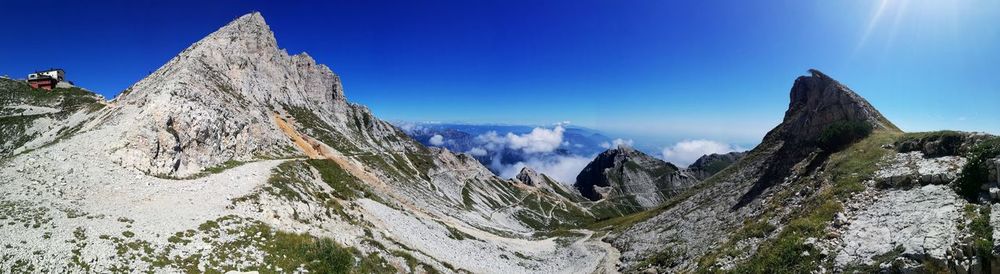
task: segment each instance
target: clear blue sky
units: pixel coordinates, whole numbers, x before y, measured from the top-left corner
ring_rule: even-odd
[[[754,143],[783,117],[792,80],[810,68],[818,68],[856,90],[906,131],[952,129],[1000,132],[1000,1],[766,1],[766,5],[756,1],[346,1],[195,1],[159,1],[155,3],[75,1],[41,6],[32,1],[1,1],[0,73],[21,76],[37,68],[62,67],[76,83],[110,97],[154,70],[184,48],[238,16],[254,10],[261,11],[282,45],[292,53],[306,51],[342,76],[349,100],[370,106],[380,118],[389,120],[532,124],[550,124],[561,120],[636,138],[706,138],[736,143]]]

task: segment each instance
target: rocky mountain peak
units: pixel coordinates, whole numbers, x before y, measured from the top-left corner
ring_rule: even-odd
[[[116,106],[110,109],[112,119],[117,123],[121,138],[118,142],[111,142],[111,153],[120,159],[121,163],[150,173],[174,176],[188,176],[206,168],[232,160],[245,161],[263,155],[283,155],[289,152],[286,134],[272,122],[276,113],[283,114],[296,110],[313,113],[320,117],[329,117],[331,124],[340,125],[346,122],[349,110],[356,107],[346,102],[339,77],[326,66],[318,64],[307,54],[290,55],[279,47],[270,28],[259,13],[252,13],[240,17],[193,44],[149,76],[132,86],[116,99]]]
[[[203,41],[208,40],[228,40],[236,44],[240,43],[245,44],[255,44],[265,46],[277,46],[276,40],[269,26],[259,12],[254,12],[239,17],[219,29],[203,39]]]
[[[611,203],[635,205],[635,207],[620,210],[626,212],[651,208],[657,206],[671,196],[681,190],[696,184],[698,180],[691,176],[684,173],[672,164],[653,157],[627,146],[620,146],[605,151],[600,154],[582,170],[577,177],[574,185],[583,196],[593,201],[606,200],[616,200]]]
[[[730,152],[728,153],[704,155],[688,166],[685,172],[701,180],[704,180],[708,178],[743,158],[746,154],[746,152]]]
[[[899,130],[866,100],[849,88],[827,75],[815,69],[809,69],[810,76],[801,76],[796,79],[790,92],[790,102],[782,123],[764,139],[767,140],[775,138],[795,143],[814,139],[828,126],[837,122],[846,121],[863,121],[867,122],[876,129]]]
[[[532,186],[536,186],[540,184],[544,180],[539,173],[529,167],[525,167],[514,177],[519,181],[527,185]]]

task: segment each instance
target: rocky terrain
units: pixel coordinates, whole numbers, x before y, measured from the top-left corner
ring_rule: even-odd
[[[705,155],[699,158],[685,169],[685,173],[689,174],[700,180],[704,180],[721,171],[744,157],[747,153],[743,152],[730,152],[723,154],[713,154]]]
[[[339,78],[327,67],[316,63],[306,54],[290,55],[280,49],[260,13],[241,17],[190,46],[155,72],[104,105],[87,109],[71,131],[44,146],[25,146],[48,136],[28,130],[48,123],[41,119],[12,131],[28,141],[7,144],[10,155],[0,161],[0,239],[0,272],[211,272],[220,271],[384,273],[388,272],[567,273],[615,271],[618,253],[590,230],[572,230],[550,233],[555,227],[579,227],[592,218],[585,210],[538,182],[526,183],[498,178],[470,156],[422,146],[395,127],[372,116],[365,107],[347,102]],[[63,112],[32,107],[31,111]]]
[[[103,107],[106,102],[99,96],[76,87],[65,87],[57,88],[50,92],[40,92],[32,89],[27,83],[6,79],[0,79],[0,90],[4,91],[0,96],[0,157],[6,157],[43,146],[76,131],[83,122],[90,119],[95,111]]]
[[[292,55],[281,49],[259,12],[242,16],[192,45],[110,102],[79,88],[66,87],[47,92],[28,88],[23,82],[0,79],[0,273],[262,272],[267,273],[511,273],[722,272],[745,273],[935,272],[978,273],[999,272],[1000,202],[1000,138],[984,134],[947,131],[904,134],[857,93],[816,69],[794,81],[785,118],[751,152],[704,156],[686,170],[623,145],[597,155],[571,187],[526,167],[512,179],[499,178],[472,155],[422,145],[395,126],[374,117],[366,107],[349,102],[339,76],[304,53]]]
[[[609,238],[622,253],[623,269],[628,271],[667,272],[699,271],[749,273],[858,272],[928,272],[987,273],[997,265],[993,237],[996,230],[990,225],[992,188],[989,177],[991,159],[1000,153],[1000,141],[995,137],[981,134],[953,132],[903,133],[850,88],[813,69],[811,75],[798,78],[791,89],[791,101],[783,122],[765,136],[761,144],[749,152],[740,160],[659,208],[614,223],[626,227]]]
[[[593,201],[601,203],[598,207],[605,207],[621,215],[637,212],[657,207],[675,195],[695,185],[699,182],[696,178],[685,173],[674,165],[653,157],[627,146],[618,146],[600,154],[581,171],[576,180],[574,187],[585,197]]]

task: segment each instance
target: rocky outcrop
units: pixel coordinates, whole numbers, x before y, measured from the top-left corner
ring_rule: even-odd
[[[872,265],[874,258],[897,251],[899,256],[921,260],[936,260],[943,263],[949,255],[950,250],[960,239],[958,224],[961,220],[961,212],[967,203],[952,190],[946,186],[938,185],[929,185],[908,190],[892,190],[887,192],[871,205],[847,215],[839,215],[835,225],[842,227],[834,232],[844,236],[832,245],[842,247],[835,257],[836,265],[842,267],[853,265]]]
[[[966,158],[957,156],[946,156],[935,158],[925,158],[923,153],[919,152],[911,152],[907,153],[898,153],[887,159],[882,168],[875,173],[875,179],[882,187],[891,188],[917,186],[932,184],[948,184],[954,181],[967,162]]]
[[[731,153],[719,154],[712,153],[714,154],[705,155],[699,158],[685,169],[686,173],[691,175],[700,180],[706,179],[721,171],[745,156],[747,152],[729,152]]]
[[[995,158],[987,161],[988,177],[991,183],[1000,184],[1000,158]]]
[[[898,128],[887,119],[869,103],[863,98],[846,86],[817,70],[811,68],[809,76],[801,76],[796,79],[790,93],[790,102],[782,123],[766,135],[765,142],[769,140],[779,140],[791,143],[805,143],[812,142],[829,126],[837,122],[854,121],[863,121],[867,122],[876,129],[888,129],[898,131]]]
[[[585,197],[593,201],[608,200],[618,204],[626,204],[637,205],[644,209],[654,208],[678,193],[697,184],[699,180],[685,173],[672,164],[668,163],[626,146],[620,146],[608,150],[600,154],[582,170],[576,179],[575,187]]]
[[[566,185],[559,182],[544,174],[539,173],[528,167],[524,167],[514,179],[516,181],[528,186],[534,187],[557,197],[560,197],[567,201],[576,203],[588,201],[589,200],[582,196],[576,190]]]
[[[547,180],[547,178],[543,178],[544,175],[538,173],[532,169],[528,168],[529,167],[525,167],[514,177],[519,181],[524,184],[530,186],[538,186],[544,184]]]

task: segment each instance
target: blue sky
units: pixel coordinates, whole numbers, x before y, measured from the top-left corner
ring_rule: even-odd
[[[2,1],[0,23],[4,30],[0,43],[0,73],[20,77],[36,68],[63,67],[75,83],[111,97],[154,70],[189,45],[243,13],[261,10],[281,45],[292,53],[305,51],[341,75],[349,99],[369,106],[379,117],[387,120],[550,125],[561,120],[640,140],[662,140],[667,143],[683,139],[704,138],[739,144],[754,144],[782,118],[794,78],[815,67],[853,88],[902,128],[909,131],[952,129],[1000,133],[1000,2],[996,1],[788,1],[645,1],[196,1],[164,1],[64,2],[42,10],[29,1]]]

